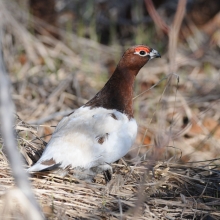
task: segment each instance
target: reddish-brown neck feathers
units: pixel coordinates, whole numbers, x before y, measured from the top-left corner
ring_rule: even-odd
[[[150,58],[150,56],[141,56],[136,53],[141,51],[145,51],[149,54],[152,49],[148,47],[144,46],[137,46],[129,49],[125,52],[112,76],[105,85],[101,91],[97,93],[95,97],[84,105],[92,108],[97,107],[102,107],[108,109],[115,109],[123,113],[127,114],[129,118],[133,117],[133,109],[132,105],[133,91],[133,86],[135,78],[139,71],[147,62]]]

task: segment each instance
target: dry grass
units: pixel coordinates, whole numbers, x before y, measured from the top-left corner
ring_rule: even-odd
[[[95,178],[94,183],[88,183],[74,179],[70,173],[64,179],[54,175],[45,173],[40,173],[31,177],[32,184],[36,195],[45,214],[48,219],[130,219],[134,218],[143,219],[205,219],[210,216],[214,219],[219,219],[220,215],[219,208],[220,204],[218,195],[219,191],[220,173],[218,164],[220,159],[208,161],[202,161],[199,163],[191,163],[181,164],[177,162],[168,161],[164,162],[158,162],[147,160],[143,158],[136,161],[126,161],[120,160],[117,164],[113,164],[114,174],[112,179],[106,186],[103,176],[99,175]],[[0,175],[1,177],[1,216],[19,219],[18,216],[22,219],[25,205],[24,198],[20,197],[19,190],[13,187],[13,179],[6,160],[2,154],[1,159]],[[21,152],[28,163],[35,162],[39,156],[41,151],[44,147],[44,141],[37,136],[36,127],[31,126],[17,119],[17,123],[16,130],[19,136],[18,140]],[[8,199],[18,202],[8,204]],[[21,138],[24,134],[26,138]]]
[[[97,176],[94,183],[87,183],[73,179],[71,173],[63,179],[49,174],[41,174],[31,177],[34,191],[48,219],[201,219],[220,219],[219,202],[219,159],[212,159],[220,157],[220,118],[219,64],[215,62],[217,51],[202,51],[206,54],[201,59],[197,59],[193,51],[182,49],[184,45],[179,45],[176,54],[176,75],[168,86],[169,66],[166,53],[161,60],[152,61],[143,68],[138,76],[134,95],[143,94],[134,99],[135,116],[139,125],[139,134],[133,149],[125,160],[113,165],[114,173],[112,181],[106,185],[102,176]],[[0,11],[6,19],[2,21],[5,28],[3,52],[13,86],[12,96],[17,108],[16,117],[16,130],[18,145],[26,163],[30,165],[38,159],[56,124],[64,116],[90,99],[109,77],[104,64],[110,59],[118,60],[121,49],[102,46],[92,41],[79,38],[74,35],[61,30],[62,41],[57,40],[50,37],[33,35],[27,28],[26,24],[36,22],[39,28],[44,28],[46,24],[29,17],[27,13],[18,9],[15,3],[10,4],[11,1],[2,1]],[[0,216],[4,219],[25,219],[25,210],[28,206],[26,200],[14,184],[4,151],[3,142],[0,135],[0,144],[2,148],[2,153],[0,157]],[[184,48],[191,48],[191,44],[201,46],[193,37]],[[161,78],[165,78],[157,86],[149,90],[151,86],[157,84]]]

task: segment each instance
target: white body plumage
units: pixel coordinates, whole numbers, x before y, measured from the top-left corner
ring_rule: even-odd
[[[101,166],[110,163],[114,162],[124,156],[130,149],[137,135],[137,125],[134,118],[129,119],[127,115],[115,110],[109,110],[101,107],[90,109],[92,108],[82,106],[69,116],[63,118],[57,126],[55,131],[52,136],[52,137],[38,162],[29,169],[30,172],[43,170],[49,168],[51,165],[45,165],[45,161],[54,160],[56,164],[60,164],[59,168],[65,169],[68,165],[74,168],[79,167],[88,170],[93,167]],[[101,170],[108,169],[109,166],[107,166]]]

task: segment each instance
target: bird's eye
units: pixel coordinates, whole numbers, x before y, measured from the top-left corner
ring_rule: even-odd
[[[139,54],[143,56],[144,55],[147,53],[144,51],[140,51]]]

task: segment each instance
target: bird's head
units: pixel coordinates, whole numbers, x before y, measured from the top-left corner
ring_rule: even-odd
[[[137,45],[126,50],[121,59],[119,63],[120,68],[125,69],[132,70],[136,72],[135,75],[137,75],[138,71],[150,60],[154,58],[158,58],[162,56],[156,51],[156,50],[144,45]]]

